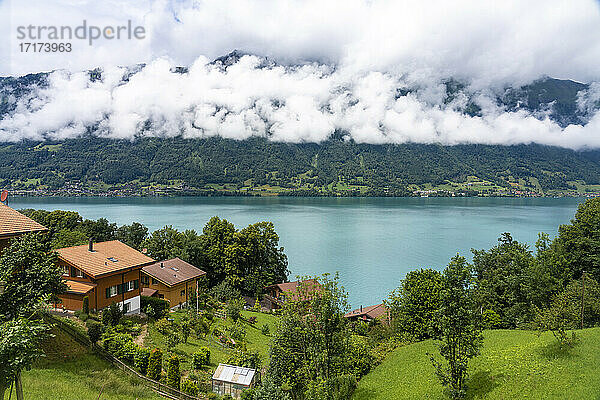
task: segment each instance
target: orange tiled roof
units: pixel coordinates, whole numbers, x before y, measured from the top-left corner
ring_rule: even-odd
[[[0,203],[0,237],[9,237],[32,232],[46,231],[47,228],[13,209],[5,205]]]
[[[135,267],[143,266],[155,261],[153,259],[119,241],[115,240],[93,244],[93,252],[90,252],[87,245],[76,246],[67,248],[58,249],[59,258],[80,269],[89,275],[96,277]]]
[[[69,280],[65,280],[66,283],[68,287],[67,292],[70,293],[82,294],[86,294],[92,290],[93,288],[97,286],[97,285],[92,283]]]

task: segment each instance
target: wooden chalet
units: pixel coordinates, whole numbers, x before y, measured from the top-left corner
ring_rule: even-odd
[[[141,279],[142,295],[147,296],[153,296],[165,299],[169,301],[172,307],[180,306],[187,303],[191,293],[196,291],[198,282],[206,273],[198,268],[178,258],[153,263],[142,268],[141,273]]]
[[[100,310],[114,303],[118,304],[124,312],[134,312],[140,309],[141,286],[139,285],[142,268],[155,262],[153,259],[117,240],[97,243],[90,240],[89,245],[75,246],[56,250],[59,256],[59,264],[63,269],[63,276],[68,287],[67,293],[59,295],[63,303],[56,306],[68,310],[81,310],[83,305],[83,298],[87,296],[89,300],[89,309],[94,310]]]

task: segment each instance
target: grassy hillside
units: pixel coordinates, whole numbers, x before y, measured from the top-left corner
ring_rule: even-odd
[[[471,363],[468,399],[600,399],[600,327],[579,331],[580,342],[571,351],[560,351],[551,332],[538,337],[536,333],[526,331],[486,331],[483,353]],[[426,353],[439,354],[436,347],[431,340],[399,348],[372,372],[361,380],[352,400],[434,399],[444,399],[441,386],[433,375],[433,369]]]
[[[23,372],[23,385],[25,398],[29,400],[62,400],[85,399],[116,400],[157,400],[163,398],[155,394],[149,389],[140,385],[122,372],[96,356],[61,330],[53,329],[52,333],[54,337],[46,341],[43,345],[46,356],[38,360],[32,370]],[[17,398],[13,389],[12,398]],[[7,390],[5,400],[10,396]]]

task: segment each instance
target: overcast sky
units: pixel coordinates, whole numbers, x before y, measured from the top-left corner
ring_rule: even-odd
[[[39,102],[20,104],[17,113],[0,121],[0,139],[78,136],[88,124],[103,124],[105,136],[132,137],[144,120],[151,119],[157,128],[156,134],[197,136],[218,135],[237,138],[260,134],[287,141],[322,141],[336,129],[347,130],[354,139],[366,142],[519,143],[538,142],[576,148],[600,146],[600,116],[594,117],[588,125],[562,129],[549,120],[520,113],[508,113],[496,107],[484,93],[508,85],[517,86],[544,76],[587,82],[600,81],[600,6],[593,0],[543,0],[511,1],[455,0],[451,1],[319,0],[98,1],[1,0],[0,5],[0,75],[19,75],[37,71],[67,70],[55,73],[50,87],[37,94]],[[87,40],[73,40],[71,53],[22,53],[17,29],[21,26],[80,26],[85,19],[87,25],[117,27],[130,22],[145,29],[145,39],[96,40],[91,46]],[[450,77],[464,81],[481,97],[477,99],[485,114],[473,119],[455,112],[459,104],[445,106],[439,82]],[[233,71],[221,72],[211,69],[206,62],[237,49],[287,63],[312,63],[302,68],[263,71],[255,67],[259,60],[249,57]],[[150,64],[141,75],[126,85],[119,85],[120,67],[143,62]],[[100,66],[111,76],[93,85],[76,72]],[[396,100],[395,89],[404,86],[420,87],[419,93]],[[189,74],[172,77],[168,70],[175,65],[194,66]],[[600,95],[596,88],[588,100]]]

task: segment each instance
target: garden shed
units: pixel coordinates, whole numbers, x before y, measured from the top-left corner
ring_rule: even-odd
[[[246,368],[224,364],[219,364],[212,378],[212,391],[221,396],[229,394],[234,398],[239,399],[243,390],[253,388],[256,382],[257,377],[256,370],[248,368]]]

